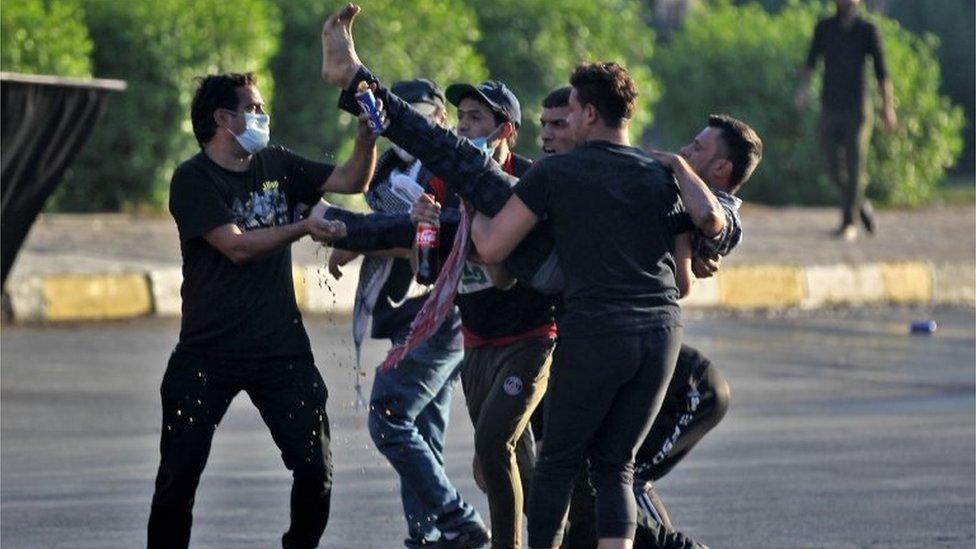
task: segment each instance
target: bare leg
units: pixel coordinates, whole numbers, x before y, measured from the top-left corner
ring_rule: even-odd
[[[323,25],[321,36],[321,43],[323,58],[321,72],[321,77],[326,84],[341,88],[345,87],[351,82],[359,68],[362,64],[356,52],[352,34],[352,26],[355,18],[361,9],[359,6],[349,3],[329,17]]]

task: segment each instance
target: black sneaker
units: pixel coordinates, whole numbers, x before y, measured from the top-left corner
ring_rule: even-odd
[[[863,200],[859,213],[861,222],[868,233],[875,235],[876,225],[873,208],[869,200]]]
[[[436,546],[436,542],[431,542],[424,539],[419,540],[412,538],[406,538],[404,541],[404,545],[409,549],[429,549]]]
[[[457,536],[452,539],[448,539],[445,532],[442,536],[432,547],[439,549],[479,549],[487,546],[491,540],[490,532],[480,523],[472,523],[462,527]]]

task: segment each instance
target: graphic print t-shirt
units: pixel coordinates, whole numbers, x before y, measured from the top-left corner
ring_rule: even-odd
[[[209,231],[232,222],[244,232],[286,225],[292,221],[292,213],[298,203],[313,204],[320,196],[319,189],[335,167],[309,160],[281,147],[270,147],[254,155],[248,171],[234,172],[220,167],[202,152],[178,166],[171,179],[169,207],[178,227],[183,258],[182,317],[179,349],[216,358],[264,358],[311,357],[311,350],[294,295],[290,246],[257,261],[236,265],[203,238]]]

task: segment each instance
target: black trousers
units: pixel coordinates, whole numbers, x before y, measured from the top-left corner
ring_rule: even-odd
[[[291,497],[291,525],[281,540],[284,547],[307,548],[316,547],[328,521],[332,483],[329,422],[326,413],[327,392],[323,379],[311,359],[260,361],[221,360],[200,357],[177,351],[171,356],[161,387],[163,417],[160,446],[160,464],[156,480],[148,528],[148,548],[186,548],[189,543],[195,492],[208,457],[214,432],[233,398],[241,391],[246,392],[260,413],[282,455],[285,466],[294,473]]]
[[[729,407],[730,393],[728,383],[708,359],[696,349],[686,345],[682,345],[674,375],[668,388],[664,403],[647,437],[637,452],[635,470],[635,478],[637,482],[658,480],[672,470],[707,433],[721,421]]]
[[[708,432],[720,422],[728,410],[730,399],[729,385],[709,359],[696,349],[682,344],[675,370],[668,387],[662,407],[654,421],[650,432],[638,450],[635,459],[635,493],[640,493],[645,483],[658,480],[672,470]],[[565,549],[594,549],[596,545],[596,525],[593,511],[595,499],[587,478],[577,479],[570,514],[570,526],[563,544]],[[652,549],[693,547],[693,541],[646,516],[639,516],[634,549]],[[658,501],[657,512],[667,515]]]
[[[590,462],[590,475],[596,491],[597,532],[600,538],[634,538],[637,510],[632,488],[635,451],[646,436],[661,405],[674,369],[680,345],[682,330],[680,325],[653,329],[637,334],[612,334],[581,338],[562,338],[556,348],[545,408],[545,436],[530,494],[528,519],[529,547],[550,547],[561,545],[563,525],[570,503],[572,488],[580,466],[588,458]]]

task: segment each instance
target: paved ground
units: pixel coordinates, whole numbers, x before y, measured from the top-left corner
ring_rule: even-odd
[[[771,208],[748,204],[743,208],[744,242],[726,262],[727,266],[763,263],[811,265],[905,260],[962,263],[976,263],[976,209],[971,205],[936,207],[915,211],[885,211],[878,214],[880,233],[875,237],[866,237],[852,243],[839,242],[829,236],[839,219],[835,208]],[[99,215],[44,215],[34,225],[10,275],[14,279],[30,275],[75,272],[141,272],[154,267],[180,266],[180,255],[175,225],[169,216],[141,217],[117,214]],[[294,260],[302,266],[325,261],[326,255],[307,239],[294,246]]]
[[[687,339],[711,355],[733,385],[733,406],[725,421],[658,487],[677,524],[717,548],[973,547],[976,518],[976,447],[974,395],[974,312],[970,309],[879,309],[752,316],[695,316],[688,321]],[[2,349],[0,481],[1,543],[6,548],[127,548],[141,545],[155,467],[158,423],[158,382],[179,326],[174,321],[148,321],[39,328],[7,326],[0,335]],[[394,474],[368,440],[363,415],[354,411],[348,326],[314,318],[308,322],[317,357],[331,390],[330,404],[337,470],[333,514],[323,546],[340,549],[397,547],[404,532]],[[220,428],[197,501],[194,548],[273,547],[287,519],[288,477],[255,410],[240,396]],[[457,396],[446,461],[460,489],[482,512],[487,506],[467,474],[472,450],[471,428]],[[916,318],[936,318],[941,327],[934,337],[907,336],[907,323]],[[385,348],[376,342],[367,348],[367,362],[376,363]]]

